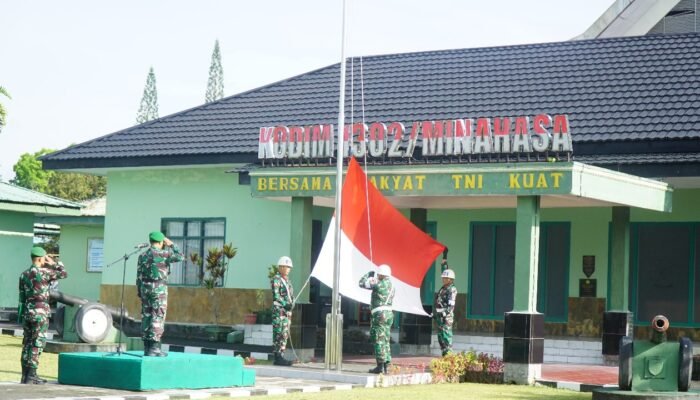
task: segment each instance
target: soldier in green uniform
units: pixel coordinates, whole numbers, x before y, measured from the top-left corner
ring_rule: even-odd
[[[36,372],[39,364],[39,358],[45,345],[50,314],[49,297],[49,287],[55,280],[66,278],[67,273],[62,263],[57,263],[40,247],[32,247],[31,252],[32,266],[20,274],[19,281],[19,305],[18,318],[23,322],[23,347],[21,355],[22,376],[21,383],[26,384],[42,384],[47,381],[39,378]]]
[[[288,339],[293,307],[293,289],[292,284],[288,277],[290,270],[293,266],[291,258],[283,255],[278,262],[277,272],[271,280],[271,284],[273,300],[272,309],[273,337],[274,361],[274,365],[287,366],[291,366],[292,362],[284,358],[284,353]]]
[[[384,264],[379,266],[377,273],[377,277],[374,276],[375,272],[371,271],[361,277],[358,285],[362,288],[372,290],[371,297],[371,313],[370,338],[374,345],[375,355],[377,366],[369,371],[371,373],[387,373],[391,360],[390,335],[394,317],[392,307],[395,290],[391,281],[391,269],[388,265]]]
[[[436,320],[438,328],[437,337],[443,356],[452,351],[452,329],[454,321],[454,308],[456,302],[457,290],[454,284],[455,275],[453,270],[449,269],[445,269],[442,273],[442,279],[443,285],[438,292],[435,303],[434,312],[434,316]]]
[[[164,323],[167,311],[167,297],[168,293],[167,280],[170,273],[170,263],[181,262],[184,258],[177,246],[160,232],[156,231],[149,234],[150,247],[139,256],[136,283],[138,295],[142,303],[142,326],[145,356],[168,356],[165,352],[161,350],[161,339],[164,329]]]

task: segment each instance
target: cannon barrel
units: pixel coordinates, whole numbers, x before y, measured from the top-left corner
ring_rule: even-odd
[[[670,326],[669,321],[665,316],[661,315],[657,315],[652,319],[651,324],[653,330],[651,339],[651,343],[652,342],[657,344],[667,342],[666,332]]]
[[[652,327],[655,331],[660,332],[662,333],[667,331],[669,327],[669,321],[665,316],[661,315],[656,315],[652,320],[652,324],[651,322]]]
[[[81,297],[68,294],[58,291],[50,291],[50,298],[56,301],[67,305],[76,306],[82,306],[91,302],[89,300]],[[110,306],[102,304],[102,305],[112,316],[115,320],[119,320],[121,315],[120,310]],[[130,319],[127,311],[125,308],[124,313],[125,319]]]

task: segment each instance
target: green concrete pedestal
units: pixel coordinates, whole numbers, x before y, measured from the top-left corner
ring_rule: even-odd
[[[682,392],[651,392],[647,391],[643,392],[637,391],[626,391],[610,388],[598,389],[593,391],[592,400],[700,400],[700,392],[696,391]]]
[[[59,355],[58,376],[59,383],[64,384],[130,390],[195,389],[240,386],[253,386],[255,382],[255,370],[243,368],[243,358],[236,357],[170,352],[167,357],[143,357],[143,352],[127,352],[120,355],[115,353],[63,353]]]

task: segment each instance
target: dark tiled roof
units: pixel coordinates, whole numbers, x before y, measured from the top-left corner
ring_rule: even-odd
[[[614,142],[662,142],[687,141],[682,150],[700,152],[700,34],[660,35],[400,54],[366,57],[362,60],[366,121],[400,121],[405,123],[425,119],[442,119],[489,116],[508,116],[565,113],[569,115],[575,154],[604,154],[611,153],[599,144]],[[202,163],[254,161],[257,154],[257,138],[260,127],[279,124],[298,125],[337,122],[339,64],[330,66],[133,127],[65,149],[44,158],[46,168],[57,168]],[[354,59],[354,97],[355,121],[360,117],[359,59]],[[347,93],[347,117],[349,121],[351,93]],[[348,65],[348,91],[351,84]]]

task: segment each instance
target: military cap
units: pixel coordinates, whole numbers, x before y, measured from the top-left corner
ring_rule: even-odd
[[[42,247],[36,246],[31,248],[31,256],[34,257],[42,257],[46,255],[47,254],[45,250]]]
[[[149,234],[149,240],[152,242],[161,242],[164,240],[165,236],[162,232],[158,231],[154,231]]]

